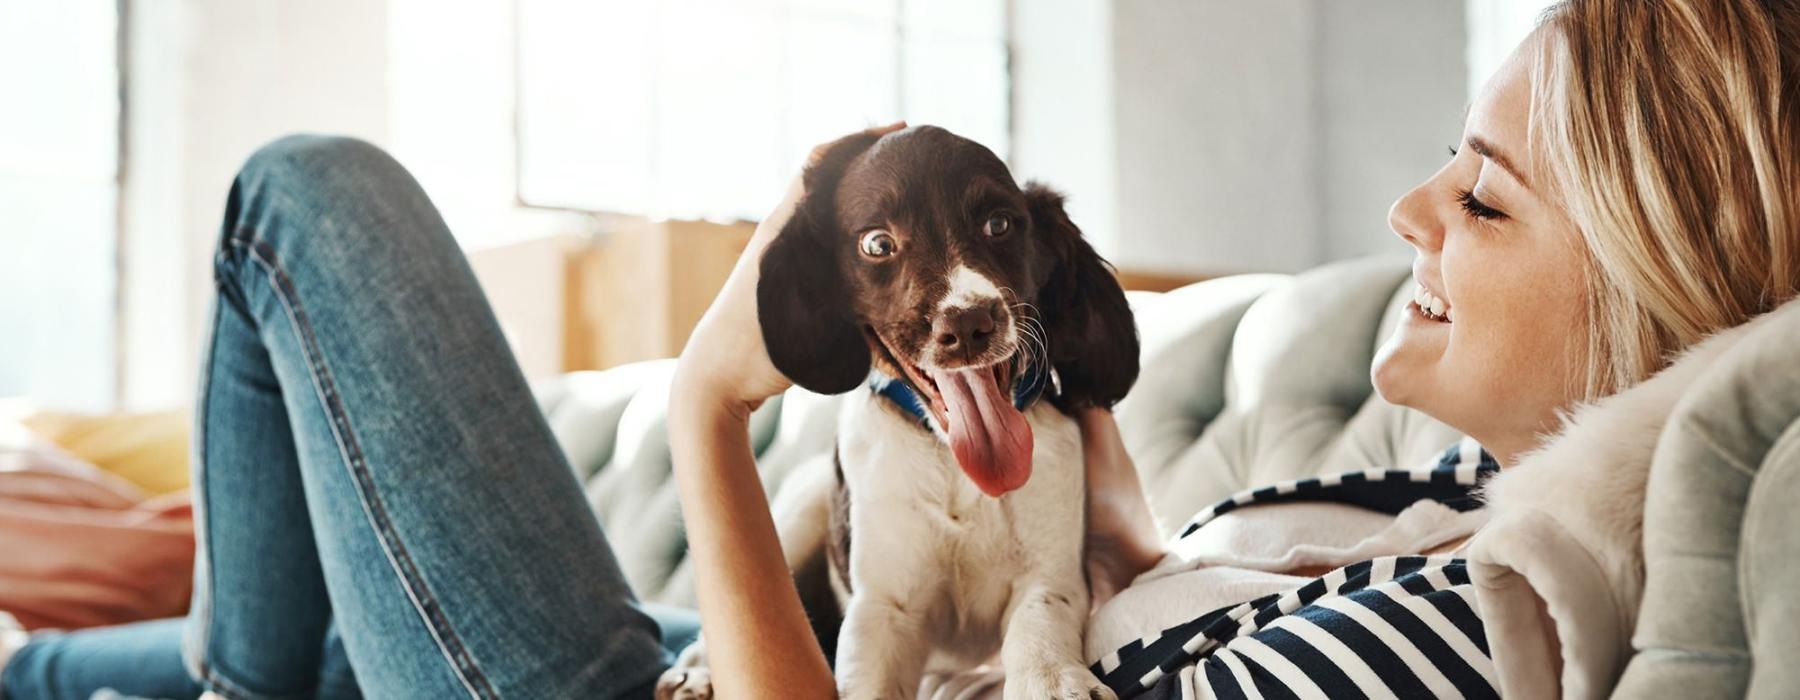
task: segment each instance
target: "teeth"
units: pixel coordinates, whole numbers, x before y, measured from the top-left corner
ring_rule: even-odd
[[[1434,295],[1421,285],[1415,284],[1414,302],[1427,314],[1442,319],[1449,320],[1450,305],[1440,298]]]

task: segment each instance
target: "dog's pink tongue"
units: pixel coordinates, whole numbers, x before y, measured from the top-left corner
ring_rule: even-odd
[[[1032,431],[1024,416],[998,386],[992,367],[972,370],[933,371],[932,376],[945,402],[951,448],[962,469],[984,493],[996,497],[1023,486],[1031,475],[1033,442]]]

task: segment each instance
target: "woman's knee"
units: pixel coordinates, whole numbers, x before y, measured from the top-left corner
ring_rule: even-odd
[[[352,137],[311,135],[286,136],[258,149],[241,168],[230,192],[220,244],[222,260],[231,261],[239,251],[262,245],[285,258],[343,258],[352,262],[366,258],[373,265],[400,248],[416,254],[433,250],[453,251],[457,248],[439,214],[415,179],[392,156],[373,144]]]
[[[260,148],[247,159],[238,176],[239,182],[273,180],[290,187],[332,190],[382,190],[415,185],[413,179],[397,161],[379,147],[357,138],[336,135],[295,134],[280,138]]]

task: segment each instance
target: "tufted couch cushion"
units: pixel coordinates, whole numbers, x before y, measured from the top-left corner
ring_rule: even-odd
[[[1417,412],[1390,405],[1373,394],[1368,372],[1373,355],[1397,318],[1410,274],[1406,258],[1372,258],[1327,266],[1295,276],[1245,275],[1208,281],[1163,294],[1131,294],[1143,338],[1143,371],[1133,392],[1116,410],[1121,429],[1164,527],[1174,528],[1202,507],[1245,487],[1301,476],[1369,467],[1422,464],[1460,435]],[[692,605],[693,593],[670,466],[664,412],[673,362],[665,360],[568,375],[539,387],[540,400],[586,489],[631,585],[647,600]],[[829,459],[840,397],[819,396],[796,388],[763,406],[752,418],[751,437],[767,489],[776,495],[787,475],[810,459]]]

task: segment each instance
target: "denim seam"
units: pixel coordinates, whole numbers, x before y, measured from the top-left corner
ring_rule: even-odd
[[[213,595],[217,589],[216,570],[210,560],[212,529],[206,526],[210,492],[202,488],[201,498],[196,499],[195,508],[200,536],[196,538],[196,569],[207,582],[200,598],[195,605],[198,609],[198,640],[183,639],[183,660],[189,675],[209,691],[229,700],[301,700],[312,696],[314,689],[294,693],[271,695],[248,690],[217,670],[208,660],[214,616]],[[208,330],[206,361],[200,376],[200,399],[196,409],[196,429],[192,440],[199,457],[195,459],[194,483],[203,483],[207,460],[205,447],[210,411],[211,368],[217,361],[217,345],[210,336],[216,335],[221,314],[230,313],[223,305],[231,302],[222,298],[215,302],[213,324]],[[225,261],[222,255],[215,262],[215,266],[223,265]]]
[[[318,345],[316,335],[293,291],[292,280],[279,263],[274,248],[250,228],[240,228],[231,242],[249,254],[268,274],[268,283],[282,304],[301,342],[314,388],[330,419],[328,423],[358,494],[360,503],[382,549],[408,597],[460,681],[474,698],[499,698],[490,682],[474,663],[464,644],[443,615],[441,605],[428,589],[410,555],[395,533],[383,503],[375,490],[359,443],[349,425],[346,410]]]

